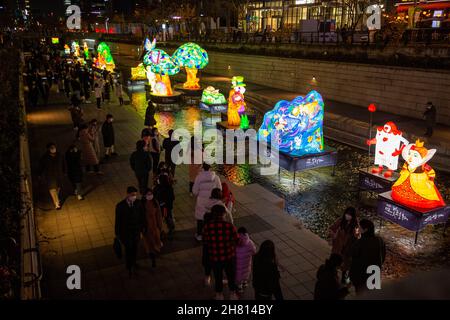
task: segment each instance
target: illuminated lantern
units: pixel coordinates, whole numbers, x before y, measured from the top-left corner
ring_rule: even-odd
[[[392,188],[392,199],[397,202],[406,206],[414,208],[428,209],[432,209],[445,206],[443,199],[435,185],[434,181],[435,177],[435,172],[427,163],[434,155],[436,151],[435,149],[428,150],[424,147],[424,143],[418,140],[413,144],[407,145],[402,151],[402,156],[406,162],[401,170],[399,179],[395,183]]]
[[[183,84],[183,88],[193,90],[201,88],[197,74],[198,70],[202,69],[208,64],[209,60],[207,52],[202,48],[198,45],[194,43],[187,43],[180,46],[174,53],[172,57],[177,64],[181,67],[185,68],[187,76],[187,81]]]
[[[79,42],[73,41],[71,45],[71,50],[75,57],[80,57],[80,47],[78,43]]]
[[[168,92],[168,90],[165,84],[166,83],[161,82],[157,82],[155,85],[153,93],[158,95],[165,96],[169,95]]]
[[[98,45],[97,49],[97,53],[98,55],[95,64],[97,68],[104,69],[108,70],[109,72],[113,72],[115,68],[115,65],[114,60],[111,54],[109,46],[104,42],[102,42]]]
[[[242,76],[234,76],[232,79],[232,89],[229,94],[228,103],[228,110],[227,114],[228,120],[228,125],[233,126],[240,126],[241,121],[240,117],[245,113],[245,108],[246,106],[244,94],[246,90],[246,85]]]
[[[383,175],[388,178],[392,176],[392,171],[398,169],[398,160],[401,150],[400,146],[403,142],[403,147],[409,143],[402,135],[402,132],[398,130],[396,125],[392,122],[387,122],[384,126],[378,127],[376,137],[367,141],[368,145],[376,144],[375,151],[375,163],[378,167],[372,169],[372,173],[380,174],[383,170],[383,165],[389,169]]]
[[[209,86],[205,89],[204,89],[202,94],[201,101],[202,102],[208,105],[211,105],[226,104],[226,100],[224,96],[224,95],[219,92],[219,89],[215,89],[214,87],[210,86]]]
[[[66,43],[64,46],[64,51],[66,55],[69,55],[70,53],[70,48]]]
[[[143,58],[143,65],[145,69],[147,79],[151,88],[151,92],[155,92],[155,86],[158,80],[154,72],[152,72],[151,68],[152,62],[151,58],[153,49],[155,49],[156,43],[156,39],[155,39],[151,42],[147,37],[144,43],[144,48],[145,54]]]
[[[152,63],[150,67],[152,72],[160,76],[162,81],[165,85],[167,89],[167,96],[173,95],[173,91],[171,85],[170,78],[169,76],[177,74],[180,70],[180,68],[168,54],[162,50],[158,49],[153,49],[151,53],[151,58]]]
[[[258,132],[258,138],[263,140],[270,141],[273,139],[279,143],[277,147],[280,151],[293,156],[303,156],[303,155],[323,152],[324,148],[323,132],[324,103],[321,96],[317,91],[313,90],[304,97],[299,96],[291,101],[282,100],[277,103],[273,109],[267,112],[264,116],[263,122]]]
[[[142,63],[137,66],[138,67],[132,68],[131,69],[131,80],[135,81],[138,80],[146,80],[147,78],[147,73],[145,68],[143,64]]]
[[[244,130],[249,128],[249,120],[247,115],[245,114],[244,113],[241,117],[241,119],[240,128]]]
[[[86,42],[84,42],[83,45],[83,50],[85,57],[86,60],[90,59],[89,58],[89,50],[88,46]]]
[[[375,104],[370,104],[368,107],[369,112],[373,113],[374,112],[376,111],[376,107]]]

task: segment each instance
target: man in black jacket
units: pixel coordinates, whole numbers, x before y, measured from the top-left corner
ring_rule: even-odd
[[[385,259],[386,251],[384,240],[374,234],[374,224],[369,220],[363,218],[360,222],[361,233],[361,238],[354,243],[352,250],[352,260],[350,268],[350,279],[354,286],[357,293],[362,292],[367,289],[367,279],[371,275],[367,273],[368,266],[376,265],[381,269],[383,263]]]
[[[114,148],[115,141],[115,137],[113,125],[113,116],[112,114],[108,114],[104,123],[103,124],[101,129],[103,137],[103,141],[105,149],[105,159],[107,159],[111,156],[113,156],[117,155]]]
[[[426,123],[426,127],[427,129],[425,134],[423,134],[427,137],[431,137],[433,134],[433,128],[435,127],[436,123],[436,109],[432,102],[428,102],[424,113],[423,115]]]
[[[152,159],[150,153],[146,149],[145,140],[139,140],[136,144],[136,151],[133,152],[130,157],[130,165],[135,174],[138,181],[140,193],[144,196],[148,188],[149,173],[152,168]]]
[[[137,199],[137,189],[131,186],[127,188],[127,197],[116,205],[115,230],[115,236],[118,238],[125,248],[126,264],[130,277],[131,277],[133,271],[135,271],[137,264],[136,265],[137,250],[141,232],[145,233],[146,224],[144,207],[141,201]]]
[[[41,181],[45,183],[48,189],[51,196],[56,210],[61,210],[61,203],[59,195],[61,189],[64,173],[64,164],[63,159],[61,155],[57,150],[55,143],[47,143],[47,151],[41,158],[39,162],[38,174]]]

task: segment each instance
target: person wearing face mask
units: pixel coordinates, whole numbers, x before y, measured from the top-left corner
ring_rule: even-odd
[[[117,154],[114,149],[115,137],[113,125],[113,116],[112,114],[108,114],[105,121],[102,126],[102,130],[101,128],[103,138],[103,142],[105,149],[105,159],[107,159],[111,156],[116,156]]]
[[[137,193],[138,191],[135,187],[131,186],[127,188],[127,197],[116,205],[115,216],[115,236],[125,248],[126,266],[130,277],[136,272],[137,264],[136,262],[138,245],[141,233],[146,234],[147,225],[144,207],[141,200],[137,200]]]
[[[149,173],[152,168],[152,160],[149,152],[146,151],[145,141],[139,140],[136,144],[136,151],[133,152],[130,157],[130,165],[135,174],[138,181],[140,193],[145,196],[145,193],[148,188]]]
[[[77,197],[78,200],[83,200],[81,183],[82,185],[82,178],[83,174],[81,162],[81,153],[75,145],[71,145],[66,152],[65,156],[67,172],[67,175],[74,189],[74,193]]]
[[[342,217],[338,218],[329,228],[329,237],[332,243],[332,253],[341,255],[343,259],[342,269],[342,282],[347,281],[348,277],[347,273],[350,266],[351,253],[351,249],[356,240],[359,238],[359,229],[358,220],[356,216],[356,209],[352,207],[348,207],[344,212]]]
[[[341,286],[338,273],[339,268],[341,268],[343,261],[342,256],[338,254],[332,253],[329,259],[326,260],[325,264],[321,265],[318,270],[316,276],[317,280],[316,281],[314,293],[314,300],[337,300],[344,299],[347,294],[348,296],[349,290],[347,286]]]
[[[143,202],[145,209],[147,228],[146,232],[143,236],[146,252],[150,259],[152,263],[152,268],[156,267],[156,256],[160,251],[163,245],[161,241],[162,221],[162,216],[160,206],[158,202],[150,189],[146,189],[145,196]]]
[[[61,203],[59,195],[62,184],[63,177],[64,173],[64,163],[62,157],[58,151],[57,153],[56,143],[47,143],[47,151],[41,158],[39,164],[38,173],[39,177],[46,185],[48,189],[50,194],[56,210],[61,210]]]

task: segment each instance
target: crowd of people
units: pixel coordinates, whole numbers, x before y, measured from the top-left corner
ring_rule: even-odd
[[[27,83],[29,90],[29,106],[35,109],[38,105],[36,95],[46,104],[53,85],[58,85],[57,90],[67,97],[74,130],[74,140],[63,155],[54,142],[47,143],[47,150],[40,160],[38,174],[47,187],[55,208],[59,210],[62,206],[61,189],[65,174],[71,183],[74,195],[80,200],[84,200],[83,177],[86,173],[101,175],[100,165],[117,155],[115,148],[114,116],[108,113],[100,126],[97,118],[86,122],[83,117],[83,106],[89,103],[90,96],[94,92],[97,109],[110,100],[110,90],[115,91],[120,105],[124,104],[122,85],[108,72],[96,72],[77,64],[70,64],[56,53],[40,47],[27,61]],[[189,166],[189,195],[195,199],[193,218],[196,222],[195,241],[201,242],[202,264],[204,271],[204,286],[210,286],[214,282],[215,299],[224,300],[224,283],[229,287],[231,299],[239,299],[248,285],[251,277],[255,300],[284,299],[280,284],[281,276],[274,241],[264,240],[258,249],[244,226],[236,226],[234,216],[236,212],[234,196],[226,182],[222,181],[208,163],[198,164],[192,160]],[[156,259],[161,252],[165,241],[172,241],[175,232],[174,205],[175,200],[176,166],[171,155],[173,150],[179,142],[172,138],[173,130],[169,130],[169,136],[163,139],[158,131],[154,106],[149,102],[140,139],[135,144],[136,148],[129,158],[129,165],[135,175],[137,187],[129,186],[126,190],[126,197],[116,205],[115,218],[115,234],[114,249],[119,258],[124,248],[125,264],[130,277],[137,275],[137,254],[141,241],[152,267],[156,267]],[[329,229],[332,248],[331,257],[318,269],[314,299],[343,299],[349,292],[350,287],[354,286],[357,293],[365,291],[368,277],[367,267],[373,265],[381,266],[385,258],[385,247],[381,238],[375,236],[373,223],[365,219],[358,221],[356,208],[349,207]],[[191,159],[195,159],[198,144],[192,138],[190,145]],[[103,139],[103,151],[100,146],[100,134]],[[164,159],[160,158],[164,150]]]
[[[109,103],[109,89],[115,91],[121,104],[123,104],[123,90],[120,81],[111,73],[89,68],[73,61],[60,56],[58,51],[42,47],[38,47],[27,60],[26,67],[26,82],[28,90],[28,103],[31,108],[37,108],[39,100],[45,105],[48,101],[51,89],[55,84],[57,93],[65,95],[68,100],[68,107],[75,132],[73,141],[65,152],[60,152],[54,142],[48,142],[46,153],[40,159],[38,171],[38,175],[42,183],[46,184],[56,210],[60,210],[62,206],[61,189],[64,175],[66,175],[71,183],[76,197],[80,200],[84,199],[82,184],[84,173],[102,175],[100,164],[105,162],[111,157],[117,156],[114,147],[115,136],[113,124],[114,115],[108,114],[100,125],[97,119],[85,120],[83,109],[89,102],[93,90],[97,96],[97,88],[101,87],[100,99],[97,98],[97,108],[101,108],[103,102]],[[103,139],[104,151],[100,147],[100,133]]]

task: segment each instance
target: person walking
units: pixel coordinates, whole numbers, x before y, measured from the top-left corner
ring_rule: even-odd
[[[344,299],[346,295],[348,295],[349,291],[347,287],[341,285],[338,272],[343,263],[343,259],[340,254],[332,253],[329,259],[326,260],[325,264],[321,265],[318,270],[316,276],[317,280],[316,281],[314,292],[314,300],[337,300]]]
[[[103,138],[103,142],[105,149],[105,159],[107,159],[111,156],[116,156],[117,154],[115,151],[114,147],[115,141],[115,137],[113,123],[113,115],[111,114],[107,114],[106,119],[102,125],[102,130],[101,128]]]
[[[171,240],[175,226],[173,215],[173,204],[175,200],[175,196],[173,188],[171,184],[167,175],[161,175],[159,178],[159,182],[154,189],[154,195],[159,203],[164,219],[169,230],[168,236]]]
[[[192,137],[190,143],[191,160],[190,163],[188,167],[189,173],[189,192],[191,197],[195,196],[194,195],[193,192],[193,188],[195,180],[199,173],[201,172],[202,166],[201,161],[200,163],[196,162],[195,156],[196,152],[200,152],[200,150],[198,150],[197,151],[194,137]],[[201,152],[203,153],[203,149]],[[202,157],[203,159],[203,155],[202,153]]]
[[[152,159],[152,170],[154,175],[156,175],[160,159],[161,147],[158,129],[155,127],[151,129],[151,139],[149,147],[150,147],[150,152]]]
[[[48,143],[46,147],[47,149],[46,153],[42,156],[39,162],[38,177],[45,183],[48,190],[50,194],[54,205],[56,210],[61,210],[61,203],[59,195],[61,190],[64,172],[64,163],[62,157],[58,151],[57,153],[56,143]]]
[[[353,207],[348,207],[344,212],[342,217],[338,218],[329,229],[329,236],[332,241],[332,253],[341,255],[343,259],[342,270],[342,281],[344,284],[348,277],[348,271],[350,267],[351,256],[351,252],[353,245],[360,236],[359,231],[359,225],[358,220],[356,216],[356,209]]]
[[[350,279],[355,288],[357,294],[364,292],[367,288],[367,280],[369,276],[367,272],[367,267],[375,265],[381,269],[385,260],[386,252],[385,243],[380,237],[376,236],[373,222],[364,218],[360,222],[361,238],[354,243],[351,253]]]
[[[108,105],[110,102],[110,97],[111,85],[109,81],[107,80],[105,83],[103,88],[104,92],[104,100]]]
[[[123,89],[122,85],[120,81],[118,81],[116,87],[116,95],[119,101],[119,105],[122,106],[124,104],[123,93]]]
[[[67,99],[68,97],[69,99],[71,90],[70,85],[70,76],[68,74],[64,74],[64,81],[63,79],[64,91],[65,92]]]
[[[226,211],[224,220],[228,222],[234,224],[234,220],[232,215],[230,211],[228,209],[223,201],[223,199],[222,190],[218,188],[214,188],[211,192],[211,194],[208,202],[205,206],[206,212],[210,212],[212,207],[215,205],[222,205],[224,206]],[[203,227],[202,224],[198,230],[202,230]]]
[[[231,217],[234,210],[234,206],[235,200],[234,196],[226,182],[222,182],[222,200],[225,205],[227,209],[230,213]]]
[[[136,178],[137,178],[139,187],[140,193],[144,196],[148,188],[149,173],[152,168],[152,160],[150,154],[145,147],[145,143],[142,139],[136,142],[136,151],[133,152],[130,157],[130,165],[135,174]]]
[[[94,86],[94,90],[96,101],[96,103],[97,109],[101,109],[102,99],[102,88],[101,88],[99,83],[97,81]]]
[[[155,126],[156,126],[157,123],[155,119],[155,108],[152,103],[153,102],[149,101],[146,110],[144,122],[144,125],[151,129]]]
[[[163,142],[162,146],[164,150],[165,154],[165,162],[169,169],[170,169],[172,176],[175,176],[175,172],[176,166],[172,158],[172,151],[179,142],[178,140],[172,140],[172,137],[174,130],[172,129],[168,131],[168,137],[163,140]]]
[[[156,267],[156,255],[160,252],[163,245],[161,241],[162,223],[162,216],[160,206],[153,193],[150,189],[147,189],[145,193],[145,198],[143,200],[145,210],[146,220],[147,225],[146,232],[143,236],[146,252],[151,261],[153,269]]]
[[[211,285],[211,281],[212,267],[210,259],[208,247],[207,243],[204,240],[202,243],[202,265],[204,269],[205,278],[204,283],[204,285],[208,287]],[[209,222],[213,220],[213,216],[212,212],[206,212],[203,218],[204,224],[205,225],[209,223]],[[202,237],[203,239],[203,235],[204,229],[203,227],[202,233]]]
[[[68,178],[71,183],[74,190],[74,193],[78,200],[84,200],[82,193],[82,182],[83,174],[81,162],[81,153],[76,146],[77,145],[72,144],[67,150],[65,155],[67,174]]]
[[[423,116],[425,120],[427,130],[426,131],[424,135],[427,137],[432,137],[433,133],[433,130],[436,124],[436,109],[432,102],[428,102],[425,109]]]
[[[79,130],[79,128],[83,122],[83,112],[79,106],[74,106],[72,105],[69,109],[70,112],[73,125],[73,129],[77,131]]]
[[[216,205],[211,210],[213,219],[204,226],[203,235],[203,241],[207,246],[214,277],[216,300],[223,300],[223,273],[225,272],[228,282],[229,288],[231,292],[230,299],[233,300],[238,300],[237,289],[235,282],[235,266],[236,246],[238,239],[238,235],[236,229],[233,224],[224,221],[225,207],[221,205]]]
[[[280,279],[280,275],[277,262],[274,243],[270,240],[265,240],[261,245],[258,252],[253,259],[253,268],[252,273],[253,277],[252,281],[256,300],[271,300],[273,295],[276,300],[283,300],[283,297],[279,281]]]
[[[93,137],[93,141],[92,144],[96,154],[98,160],[99,158],[100,160],[100,151],[99,134],[98,123],[96,119],[92,119],[89,123],[89,127],[88,128],[89,134]]]
[[[203,227],[203,216],[207,211],[207,207],[213,189],[217,188],[221,190],[221,184],[220,179],[214,172],[210,170],[210,165],[205,163],[202,165],[203,170],[196,176],[192,191],[196,198],[195,217],[197,221],[197,231],[195,237],[198,241],[202,241],[202,236],[201,231]]]
[[[137,264],[136,262],[138,245],[141,233],[145,234],[147,226],[144,207],[141,200],[137,200],[137,190],[134,186],[127,187],[127,197],[116,205],[115,216],[115,236],[125,248],[126,266],[130,277],[136,272]]]
[[[243,293],[248,284],[248,280],[252,269],[252,261],[253,257],[256,253],[256,247],[253,241],[251,240],[246,228],[241,226],[238,230],[239,239],[236,248],[236,276],[235,281],[238,288],[239,293]]]
[[[95,150],[93,146],[94,138],[89,132],[88,125],[84,124],[80,126],[79,134],[79,138],[81,147],[81,157],[83,165],[86,167],[86,171],[89,173],[95,172],[97,174],[101,174],[99,167],[99,161],[96,155]],[[93,172],[91,169],[93,166]]]

